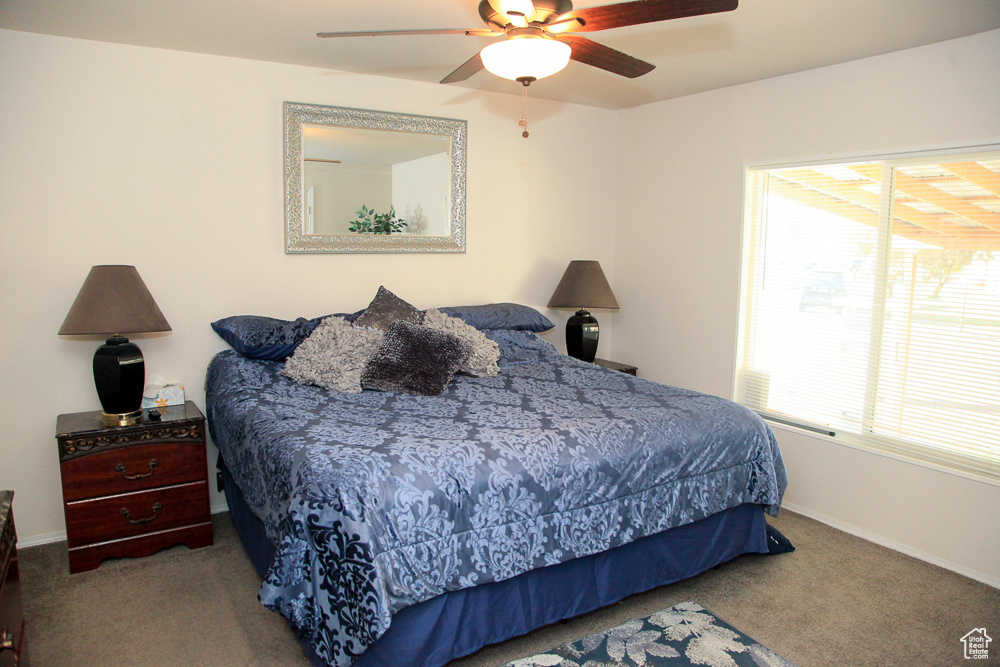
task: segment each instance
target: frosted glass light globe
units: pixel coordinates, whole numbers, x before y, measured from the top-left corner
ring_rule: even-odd
[[[539,79],[555,74],[567,66],[572,51],[568,44],[552,39],[530,36],[512,38],[489,45],[482,50],[480,55],[485,68],[492,73],[503,78],[514,80],[524,77]]]

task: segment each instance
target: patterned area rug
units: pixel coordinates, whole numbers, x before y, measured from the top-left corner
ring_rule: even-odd
[[[796,667],[792,663],[751,639],[709,612],[695,602],[689,600],[643,618],[631,620],[622,625],[549,650],[544,653],[511,662],[503,667],[617,667],[621,666],[680,667],[699,665],[714,667]]]

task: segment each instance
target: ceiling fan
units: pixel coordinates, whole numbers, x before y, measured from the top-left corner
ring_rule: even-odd
[[[650,72],[656,66],[575,34],[734,10],[739,0],[640,0],[573,10],[572,0],[480,0],[479,13],[487,27],[470,29],[429,29],[337,32],[320,32],[317,36],[323,38],[369,36],[426,35],[456,34],[504,39],[486,47],[444,78],[441,83],[464,81],[484,68],[499,76],[520,82],[525,85],[563,69],[570,59],[626,77],[635,78]]]

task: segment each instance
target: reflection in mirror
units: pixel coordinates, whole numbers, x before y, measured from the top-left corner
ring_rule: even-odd
[[[285,102],[286,252],[465,252],[465,121]]]
[[[303,152],[303,182],[306,194],[304,234],[341,235],[356,232],[353,227],[362,206],[381,214],[391,211],[403,221],[401,233],[431,236],[448,236],[450,229],[449,219],[450,139],[444,136],[377,132],[371,130],[313,125],[305,125],[302,130]]]

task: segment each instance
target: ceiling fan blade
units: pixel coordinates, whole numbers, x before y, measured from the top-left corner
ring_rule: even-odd
[[[391,36],[459,34],[473,36],[504,36],[506,33],[485,29],[428,29],[406,30],[360,31],[338,32],[325,32],[317,33],[317,37],[324,38],[355,37],[368,36],[372,37]]]
[[[635,78],[646,74],[654,69],[655,65],[635,58],[626,54],[583,37],[566,34],[557,38],[571,45],[571,59],[629,78]]]
[[[452,83],[466,80],[484,68],[483,62],[479,53],[477,54],[461,65],[439,82],[442,83]]]
[[[739,0],[634,0],[630,2],[586,8],[569,12],[558,20],[573,18],[581,20],[582,25],[571,25],[565,30],[575,32],[589,32],[659,21],[736,10]]]

